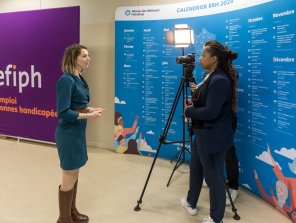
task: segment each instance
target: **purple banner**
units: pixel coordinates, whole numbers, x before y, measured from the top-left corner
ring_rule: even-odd
[[[2,53],[0,64],[0,134],[50,142],[55,142],[54,134],[57,121],[55,90],[56,81],[62,75],[61,66],[61,61],[63,54],[65,48],[74,43],[79,43],[80,11],[79,7],[66,7],[68,8],[51,9],[9,13],[0,13],[0,46]]]

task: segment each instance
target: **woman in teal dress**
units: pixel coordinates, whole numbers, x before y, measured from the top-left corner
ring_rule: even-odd
[[[80,167],[84,166],[88,159],[86,141],[86,127],[88,118],[96,118],[100,117],[104,109],[91,107],[88,106],[89,98],[89,89],[85,80],[81,75],[84,70],[90,65],[90,59],[87,48],[84,46],[75,44],[70,46],[65,50],[62,62],[62,69],[64,73],[59,79],[56,86],[57,106],[57,111],[59,119],[56,130],[56,143],[62,171],[62,183],[59,188],[59,206],[60,214],[57,223],[87,223],[89,220],[88,216],[79,213],[76,208],[76,197],[79,171]]]

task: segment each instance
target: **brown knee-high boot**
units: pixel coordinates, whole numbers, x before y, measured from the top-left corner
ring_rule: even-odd
[[[61,191],[59,186],[59,209],[60,213],[59,217],[57,221],[57,223],[76,223],[72,220],[71,213],[71,207],[73,195],[73,189],[72,189],[69,191]]]
[[[76,207],[76,196],[77,192],[78,178],[74,186],[73,191],[73,197],[72,201],[71,214],[72,218],[75,223],[88,223],[89,221],[89,217],[86,215],[79,213]]]

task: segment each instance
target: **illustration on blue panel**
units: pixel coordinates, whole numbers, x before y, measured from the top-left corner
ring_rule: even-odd
[[[114,119],[114,148],[116,152],[123,154],[133,154],[140,155],[144,154],[148,156],[153,156],[153,155],[156,151],[152,149],[150,145],[148,143],[140,130],[139,121],[139,116],[135,115],[132,126],[130,127],[125,126],[124,121],[124,119],[128,119],[128,117],[123,117],[123,116],[120,112],[116,111],[115,110]],[[120,101],[116,96],[115,101],[115,103],[121,104],[123,106],[127,106],[126,102],[122,101],[120,103]],[[147,132],[143,134],[151,134],[151,132]]]
[[[262,162],[271,166],[273,173],[275,177],[273,179],[275,183],[273,185],[269,184],[267,188],[269,189],[269,194],[261,183],[259,175],[267,174],[265,172],[261,173],[260,174],[258,170],[254,170],[254,175],[257,186],[263,199],[268,203],[274,207],[287,217],[289,217],[294,223],[296,219],[295,213],[296,211],[296,173],[295,171],[296,167],[295,163],[296,155],[296,150],[293,148],[289,149],[285,148],[281,148],[280,150],[274,150],[275,153],[285,158],[287,158],[283,160],[286,161],[284,164],[280,164],[277,162],[275,160],[270,149],[269,145],[267,145],[267,149],[258,156],[255,157]],[[287,169],[288,166],[292,173],[286,176],[283,169]],[[291,164],[287,159],[293,160]],[[276,195],[274,192],[274,186],[275,187]]]

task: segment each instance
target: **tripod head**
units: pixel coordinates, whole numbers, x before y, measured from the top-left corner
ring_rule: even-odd
[[[182,64],[183,66],[183,77],[187,84],[187,86],[189,86],[189,82],[191,82],[195,83],[195,78],[193,76],[193,71],[195,68],[195,53],[191,53],[184,56],[178,56],[176,59],[176,63],[178,64]]]

